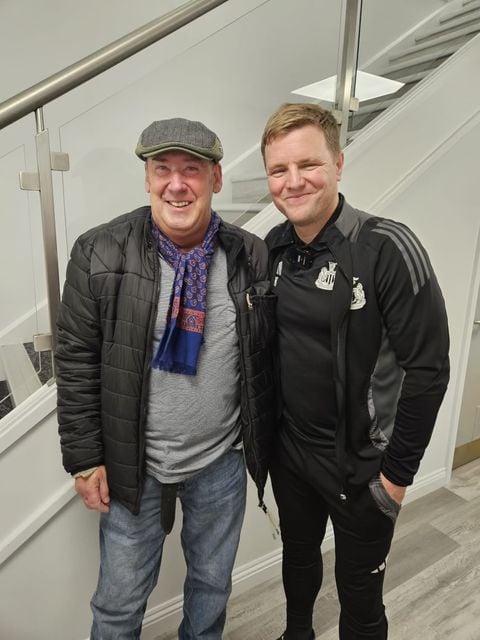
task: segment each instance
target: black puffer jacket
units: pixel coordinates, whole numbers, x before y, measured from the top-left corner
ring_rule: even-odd
[[[155,242],[151,234],[150,207],[143,207],[81,235],[72,249],[57,325],[57,348],[56,352],[59,432],[65,469],[72,474],[100,464],[106,465],[110,493],[133,512],[137,512],[144,477],[145,449],[144,433],[153,333],[159,294],[159,262]],[[270,293],[267,277],[267,252],[262,240],[243,230],[222,222],[219,231],[219,240],[227,255],[228,287],[236,308],[241,360],[241,418],[246,464],[262,497],[267,474],[275,410],[271,347],[274,335],[275,296]]]

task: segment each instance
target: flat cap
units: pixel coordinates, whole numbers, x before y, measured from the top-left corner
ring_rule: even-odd
[[[193,155],[216,162],[220,161],[223,156],[222,144],[216,134],[199,121],[193,121],[181,118],[174,118],[165,120],[155,121],[148,126],[141,134],[135,152],[141,160],[145,160],[162,152],[172,150],[178,150],[185,151]]]

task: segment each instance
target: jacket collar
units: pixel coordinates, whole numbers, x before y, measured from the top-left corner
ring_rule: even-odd
[[[272,229],[267,236],[266,241],[270,250],[274,251],[277,249],[285,247],[299,240],[291,223],[288,220]],[[326,224],[316,237],[309,243],[313,248],[320,243],[324,243],[326,234],[330,228],[336,225],[343,212],[346,203],[343,195],[339,193],[339,201],[337,207]]]
[[[286,221],[275,227],[270,230],[265,239],[265,240],[270,251],[271,251],[288,246],[294,243],[295,237],[292,224],[287,219]]]
[[[244,247],[244,239],[243,232],[236,226],[222,220],[219,227],[218,234],[219,243],[225,251],[227,258],[227,269],[230,274],[237,260],[237,258]]]

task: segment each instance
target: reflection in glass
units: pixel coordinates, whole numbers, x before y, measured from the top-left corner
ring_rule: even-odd
[[[45,295],[44,259],[40,217],[37,193],[30,196],[20,190],[18,184],[18,172],[25,168],[26,149],[20,145],[6,152],[0,159],[0,189],[3,207],[0,234],[0,253],[3,267],[0,287],[0,419],[6,415],[38,389],[51,377],[51,358],[49,353],[38,354],[33,347],[33,334],[45,331],[48,325]],[[30,122],[29,132],[33,139]]]

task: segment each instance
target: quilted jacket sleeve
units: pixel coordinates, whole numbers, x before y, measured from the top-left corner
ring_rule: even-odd
[[[91,246],[79,239],[74,246],[68,266],[62,300],[57,321],[57,340],[56,355],[58,402],[58,421],[64,468],[71,474],[103,463],[103,450],[101,430],[100,393],[101,361],[101,346],[102,338],[98,303],[92,295],[89,282],[90,268],[89,254]]]

